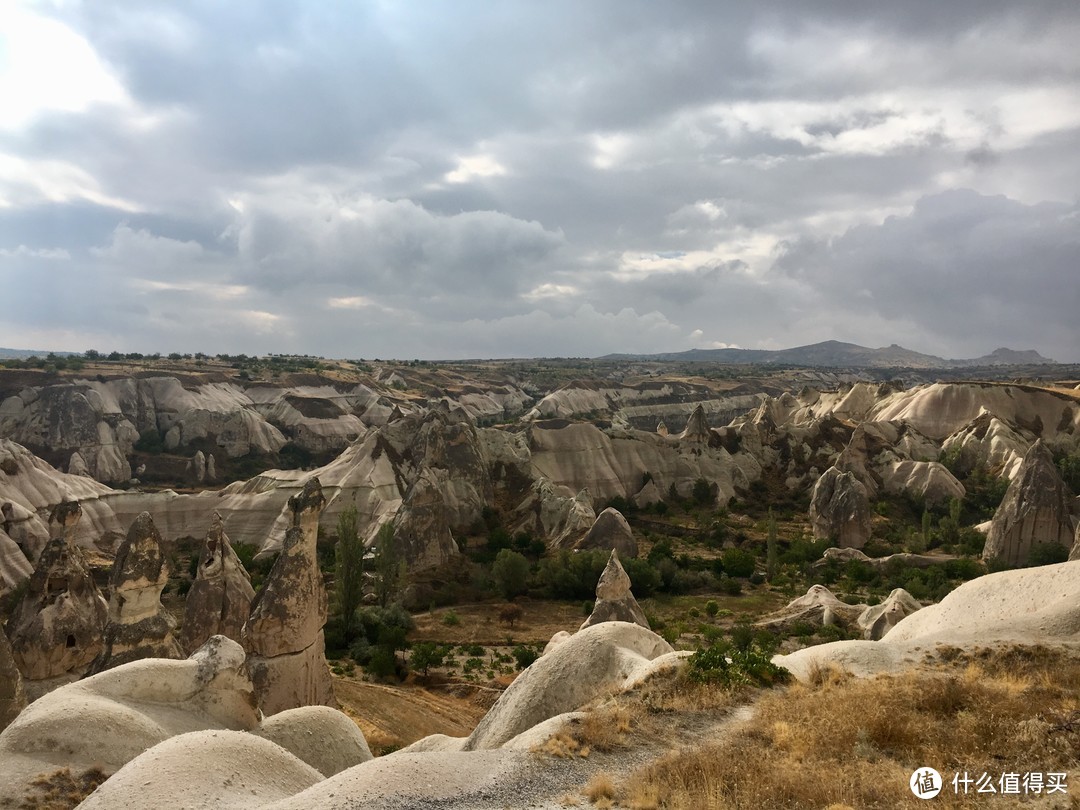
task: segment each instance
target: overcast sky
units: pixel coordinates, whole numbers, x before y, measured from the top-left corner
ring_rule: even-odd
[[[588,0],[405,2],[152,2],[0,0],[0,346],[60,350],[295,352],[350,358],[577,356],[713,347],[780,348],[837,338],[875,347],[892,343],[947,357],[974,357],[1004,345],[1080,362],[1080,3],[971,0],[878,3]]]

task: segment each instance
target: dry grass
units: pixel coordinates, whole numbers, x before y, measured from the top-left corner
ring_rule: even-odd
[[[67,810],[75,807],[109,777],[100,767],[92,767],[77,775],[69,768],[65,767],[52,772],[42,774],[33,780],[31,791],[24,797],[19,810]]]
[[[598,773],[592,777],[582,792],[592,805],[598,807],[605,808],[613,805],[616,792],[615,783],[607,773]]]
[[[660,808],[819,808],[834,805],[867,808],[921,807],[926,804],[909,793],[908,780],[915,767],[933,766],[949,780],[955,771],[999,775],[1004,772],[1069,771],[1080,765],[1080,660],[1041,647],[961,655],[946,670],[862,679],[851,678],[835,670],[822,670],[812,685],[765,693],[758,703],[754,723],[720,743],[668,755],[633,775],[623,789],[626,803],[637,810]],[[973,807],[985,796],[955,796],[950,785],[933,803],[940,807]]]

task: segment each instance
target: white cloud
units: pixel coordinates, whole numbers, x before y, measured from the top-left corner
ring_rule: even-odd
[[[82,112],[94,103],[125,105],[130,100],[122,85],[105,66],[87,41],[61,22],[34,14],[18,2],[0,2],[0,129],[12,130],[24,126],[44,111]]]

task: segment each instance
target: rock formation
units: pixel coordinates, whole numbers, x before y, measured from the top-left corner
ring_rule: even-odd
[[[864,639],[873,640],[879,640],[896,625],[907,616],[922,608],[921,604],[903,588],[897,588],[892,591],[886,599],[877,605],[869,606],[857,619],[858,626],[862,631]]]
[[[1066,549],[1071,548],[1075,539],[1070,507],[1071,498],[1054,462],[1051,452],[1041,441],[1037,441],[1028,451],[994,516],[983,552],[984,559],[997,558],[1012,566],[1022,566],[1028,563],[1030,554],[1035,547],[1047,545],[1058,545]]]
[[[50,522],[56,533],[43,550],[27,590],[8,623],[7,630],[15,660],[25,679],[28,691],[33,697],[53,686],[57,680],[76,678],[84,674],[101,649],[107,614],[107,606],[94,582],[82,551],[70,540],[82,512],[77,502],[69,502],[57,507]]]
[[[4,595],[30,577],[33,571],[32,566],[17,543],[0,527],[0,596]]]
[[[714,437],[708,425],[703,406],[699,404],[691,414],[684,429],[678,436],[678,440],[694,443],[701,443],[708,444]]]
[[[284,546],[251,606],[251,613],[242,630],[243,643],[249,654],[248,664],[262,711],[268,715],[305,705],[334,703],[331,680],[325,657],[323,629],[327,618],[327,596],[317,558],[316,545],[319,515],[325,503],[319,479],[311,478],[300,493],[289,500],[289,507],[293,515],[293,525],[287,532]]]
[[[255,594],[248,573],[233,550],[223,527],[220,515],[215,511],[200,555],[196,577],[186,597],[185,610],[180,639],[181,647],[191,653],[212,636],[221,634],[237,641],[241,640],[241,631],[250,614],[251,604]]]
[[[103,650],[91,668],[94,673],[144,658],[183,658],[183,652],[173,634],[176,622],[160,602],[161,592],[168,583],[169,567],[162,545],[162,539],[149,513],[143,512],[132,524],[125,540],[118,549],[110,576],[110,598]]]
[[[0,627],[0,731],[7,727],[26,705],[26,698],[21,675],[15,664],[9,640]]]
[[[817,480],[811,498],[810,519],[814,536],[819,539],[828,539],[841,547],[862,548],[870,538],[872,514],[865,486],[850,472],[842,472],[835,467],[831,467]]]
[[[628,558],[636,558],[638,554],[638,547],[630,527],[624,516],[616,509],[609,507],[601,512],[587,533],[574,547],[579,550],[596,549],[613,550],[618,552],[620,556]]]
[[[206,481],[209,483],[213,483],[217,481],[216,461],[215,457],[212,453],[207,457],[206,470]]]
[[[846,626],[855,622],[865,609],[866,605],[850,605],[841,601],[823,585],[813,585],[806,594],[791,601],[787,606],[764,617],[754,625],[776,631],[786,630],[798,623],[808,623],[815,626],[824,626],[835,625]]]
[[[595,601],[593,611],[581,626],[580,630],[604,622],[617,621],[637,624],[647,629],[651,629],[648,621],[632,594],[630,579],[620,564],[617,550],[612,550],[609,560],[597,584]]]
[[[195,453],[190,464],[191,470],[196,482],[201,484],[205,481],[207,471],[206,466],[207,464],[205,454],[200,450]]]

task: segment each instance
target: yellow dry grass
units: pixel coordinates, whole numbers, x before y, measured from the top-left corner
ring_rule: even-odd
[[[930,766],[941,772],[949,784],[955,771],[998,776],[1009,772],[1074,772],[1080,764],[1080,660],[1039,647],[964,655],[944,670],[858,680],[835,670],[822,670],[811,686],[798,685],[764,694],[757,703],[755,721],[723,741],[669,754],[631,776],[619,793],[626,805],[637,810],[668,808],[821,808],[826,807],[895,808],[927,806],[910,792],[907,782],[915,768]],[[986,796],[956,795],[951,784],[932,802],[937,807],[984,807]],[[1067,796],[1059,806],[1071,807]]]

